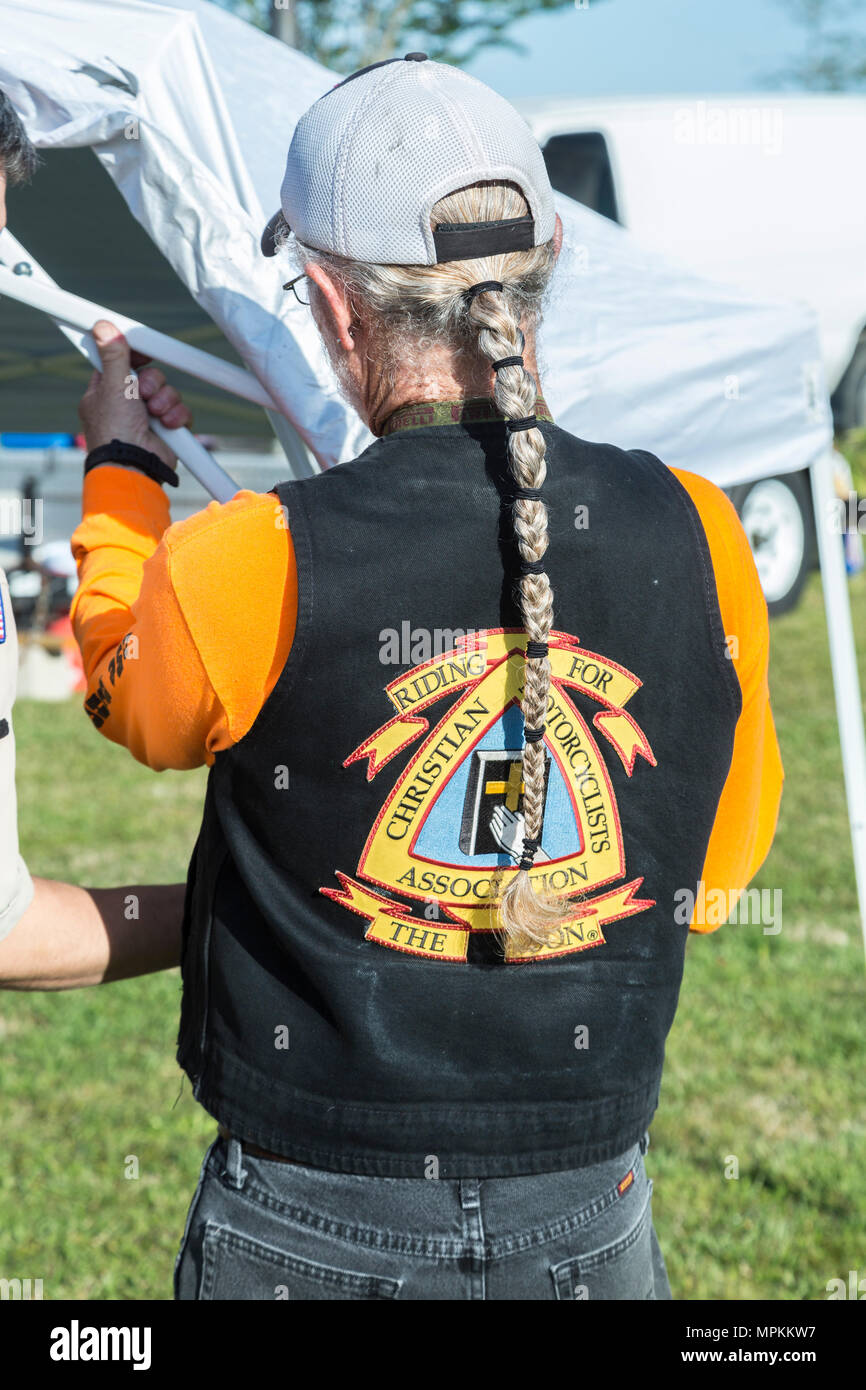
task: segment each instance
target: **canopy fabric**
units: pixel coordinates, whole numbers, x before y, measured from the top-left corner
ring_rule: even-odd
[[[61,276],[64,289],[87,300],[111,306],[112,313],[145,322],[151,328],[239,364],[240,358],[215,323],[195,302],[157,246],[131,215],[123,198],[89,147],[42,151],[38,176],[28,185],[16,186],[8,196],[8,214],[17,238],[32,259]],[[92,372],[91,364],[60,332],[48,316],[0,293],[0,440],[12,432],[61,432],[75,435],[81,429],[77,406]],[[262,408],[172,368],[168,373],[192,409],[197,433],[225,438],[274,441]],[[19,259],[7,238],[0,236],[0,260],[15,265]],[[73,217],[63,211],[75,208]]]
[[[308,309],[282,290],[286,262],[262,258],[258,244],[263,224],[277,207],[286,151],[298,116],[338,80],[337,75],[204,0],[41,0],[0,0],[0,84],[17,107],[35,144],[46,149],[91,146],[139,222],[192,295],[267,389],[323,467],[357,456],[372,436],[341,397]],[[559,424],[582,437],[651,450],[672,466],[688,468],[725,485],[808,467],[831,443],[832,427],[814,313],[802,304],[755,301],[740,291],[700,278],[641,246],[631,234],[558,194],[565,239],[540,344],[542,388]],[[64,286],[63,241],[59,238],[53,258],[41,257],[46,269]]]

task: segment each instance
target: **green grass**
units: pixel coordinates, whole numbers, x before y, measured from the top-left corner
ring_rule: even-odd
[[[733,923],[689,942],[680,1007],[672,1030],[649,1164],[655,1182],[654,1215],[676,1298],[825,1299],[827,1281],[856,1269],[866,1276],[866,1205],[860,1178],[866,1154],[866,1088],[863,1081],[863,1035],[866,983],[821,586],[813,574],[798,608],[771,625],[771,695],[786,776],[776,839],[753,886],[782,891],[782,931],[765,935],[761,927]],[[866,573],[849,583],[856,633],[866,632]],[[866,643],[860,641],[860,679],[866,689]],[[729,1155],[738,1159],[739,1178],[724,1177]]]
[[[174,1061],[180,997],[180,971],[65,994],[0,995],[0,1109],[4,1138],[0,1178],[0,1277],[42,1278],[45,1298],[171,1299],[173,1262],[204,1149],[213,1135],[214,1123],[193,1101],[189,1084]],[[95,732],[77,701],[57,706],[26,701],[15,705],[21,846],[32,872],[97,886],[183,880],[200,819],[206,772],[154,774]],[[138,1178],[127,1177],[129,1155],[138,1159]]]
[[[655,1219],[676,1299],[822,1299],[830,1277],[866,1276],[866,1207],[862,1179],[866,1147],[866,1109],[862,1039],[866,986],[820,585],[813,575],[797,611],[773,623],[772,691],[787,780],[776,842],[754,885],[784,891],[781,933],[766,936],[760,927],[732,924],[689,942],[680,1008],[671,1034],[660,1105],[647,1162],[655,1184]],[[0,995],[0,1106],[4,1143],[0,1175],[0,1277],[43,1278],[45,1298],[170,1298],[173,1260],[213,1122],[197,1106],[173,1059],[180,999],[178,971],[144,979],[60,995]],[[153,774],[93,732],[77,703],[16,706],[22,848],[33,871],[89,884],[172,881],[183,877],[200,816],[205,774]],[[850,585],[856,631],[866,632],[865,573]],[[139,1177],[124,1177],[129,1155],[138,1159]],[[739,1178],[724,1177],[730,1155],[738,1160]]]

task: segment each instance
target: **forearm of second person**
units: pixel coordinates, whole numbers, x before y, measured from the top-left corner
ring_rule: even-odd
[[[185,884],[130,886],[102,889],[89,889],[58,881],[34,878],[34,900],[9,934],[0,943],[0,988],[23,990],[59,990],[93,985],[168,969],[180,963]]]

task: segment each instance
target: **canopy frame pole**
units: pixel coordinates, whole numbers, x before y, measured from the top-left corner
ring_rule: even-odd
[[[45,312],[76,348],[97,370],[101,370],[101,357],[89,329],[100,317],[123,325],[133,322],[102,307],[66,294],[55,283],[42,267],[8,230],[0,236],[0,249],[6,244],[14,249],[21,269],[17,273],[0,262],[0,297],[12,298]],[[210,495],[221,504],[232,499],[239,490],[238,485],[188,428],[169,429],[152,416],[149,426],[168,446]],[[159,347],[173,346],[181,357],[193,352],[195,363],[192,373],[206,380],[204,358],[223,369],[230,365],[164,335],[154,334],[151,341],[159,340]],[[246,379],[269,400],[257,380],[241,369],[230,368],[238,379],[237,384],[219,381],[225,388],[240,393],[237,388],[240,384],[248,400]],[[142,332],[130,334],[140,350],[148,351],[148,330],[141,325],[134,326]],[[159,354],[162,360],[169,360],[164,351]]]
[[[840,505],[834,489],[832,451],[827,451],[814,460],[809,470],[839,732],[861,926],[866,950],[866,736],[844,552],[841,538],[832,527],[832,518]]]
[[[0,293],[45,313],[61,326],[88,333],[99,318],[109,318],[123,333],[132,348],[266,409],[276,410],[275,403],[256,377],[246,370],[180,340],[173,338],[121,313],[62,290],[27,251],[14,268],[0,262]],[[20,242],[10,236],[8,245],[15,250],[22,249]],[[4,247],[5,233],[0,235],[0,252]]]
[[[73,345],[85,354],[99,370],[100,362],[93,354],[89,330],[99,318],[108,319],[120,328],[132,348],[230,393],[264,407],[268,421],[297,479],[319,472],[319,466],[297,431],[253,373],[184,342],[154,330],[138,321],[62,290],[7,228],[0,235],[0,252],[7,250],[16,260],[14,271],[0,258],[0,293],[48,314]],[[29,268],[24,275],[17,273],[19,264]],[[81,334],[88,334],[86,342],[82,342]]]

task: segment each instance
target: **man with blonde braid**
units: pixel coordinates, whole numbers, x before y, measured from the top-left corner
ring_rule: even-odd
[[[344,392],[377,438],[359,459],[261,496],[245,492],[172,527],[162,483],[173,479],[148,432],[143,403],[124,399],[127,345],[107,324],[99,328],[104,371],[81,405],[89,447],[82,522],[73,539],[81,579],[73,616],[88,679],[87,710],[99,730],[154,768],[210,765],[207,798],[186,892],[179,1061],[220,1128],[203,1164],[176,1267],[177,1298],[636,1299],[670,1297],[644,1162],[690,926],[678,913],[678,890],[697,881],[742,890],[763,861],[773,837],[783,775],[767,695],[768,615],[745,535],[728,500],[711,484],[640,451],[586,442],[557,427],[540,391],[535,338],[562,236],[542,155],[523,119],[493,91],[418,52],[354,73],[314,104],[293,132],[278,211],[262,236],[266,255],[288,250]],[[145,382],[151,408],[170,398],[154,372]],[[588,508],[589,528],[574,528],[576,505]]]

